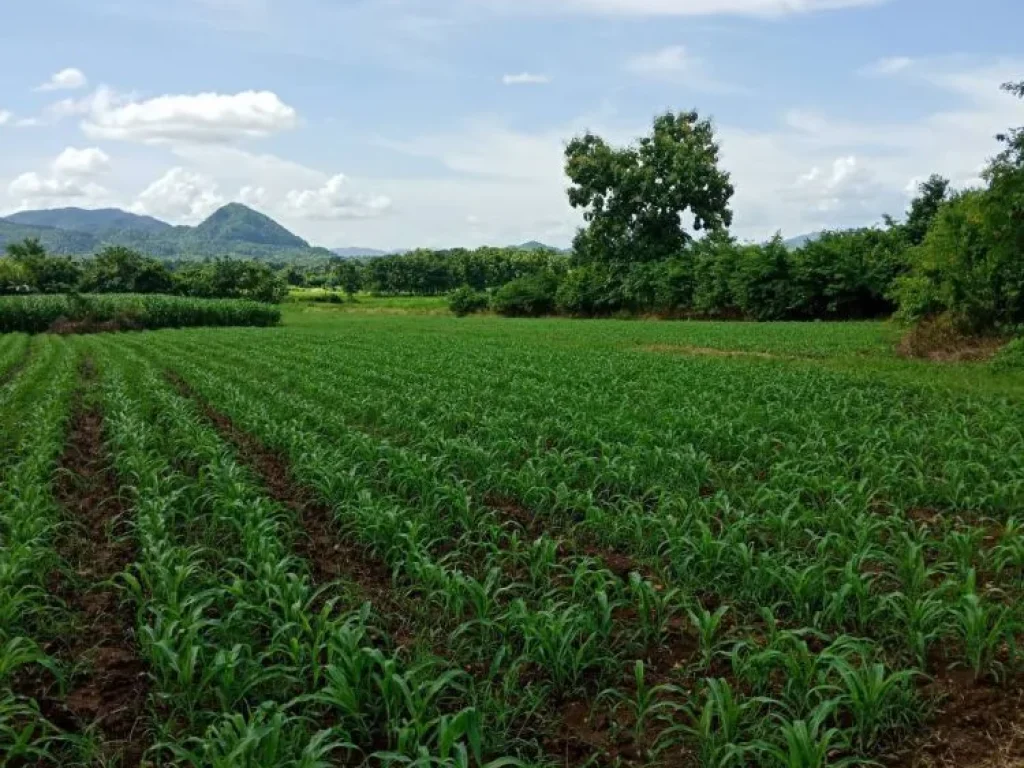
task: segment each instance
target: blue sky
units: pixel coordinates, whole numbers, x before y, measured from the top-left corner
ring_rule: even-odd
[[[994,133],[1024,122],[1024,104],[998,91],[1000,81],[1024,78],[1024,54],[1019,41],[1024,5],[1011,0],[489,0],[34,0],[5,7],[0,40],[0,212],[67,205],[124,207],[179,223],[194,223],[222,204],[236,199],[265,211],[316,244],[389,247],[502,244],[534,239],[567,245],[580,218],[567,204],[560,152],[568,139],[587,129],[624,144],[645,131],[657,111],[695,108],[714,119],[735,187],[735,232],[745,239],[872,223],[904,208],[915,182],[937,171],[968,187],[996,147]]]

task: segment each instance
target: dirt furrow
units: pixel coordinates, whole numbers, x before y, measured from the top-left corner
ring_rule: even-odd
[[[127,525],[128,509],[120,497],[118,480],[110,466],[103,442],[103,416],[97,405],[88,401],[88,390],[95,379],[95,372],[88,361],[83,367],[83,384],[75,399],[67,440],[55,479],[55,496],[71,526],[59,546],[60,554],[73,570],[75,578],[62,577],[57,589],[73,618],[74,626],[59,655],[73,665],[69,688],[62,701],[53,703],[80,729],[95,727],[101,738],[101,751],[120,766],[139,765],[150,741],[143,722],[148,693],[148,677],[135,640],[135,611],[111,580],[136,561],[136,546]]]
[[[181,378],[169,373],[168,378],[179,393],[194,402],[217,431],[235,450],[240,461],[253,470],[270,497],[293,511],[299,520],[304,534],[296,543],[297,553],[309,562],[314,583],[319,586],[344,577],[353,581],[370,601],[381,610],[394,606],[393,589],[389,572],[384,564],[367,556],[361,548],[347,541],[338,529],[331,508],[315,499],[311,492],[292,479],[288,461],[267,447],[255,436],[237,427],[229,418],[212,407]]]

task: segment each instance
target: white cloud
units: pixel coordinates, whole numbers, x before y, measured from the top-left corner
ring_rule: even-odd
[[[0,110],[0,126],[6,125],[13,119],[13,115],[10,111],[4,110]]]
[[[83,183],[75,179],[46,178],[35,172],[28,172],[20,175],[11,182],[8,188],[10,196],[20,199],[22,208],[40,204],[51,206],[73,202],[95,202],[107,197],[107,190],[100,186],[92,183]]]
[[[36,88],[36,91],[75,90],[86,86],[88,81],[85,75],[81,70],[74,68],[66,68],[52,75],[50,79]]]
[[[130,210],[136,213],[148,215],[183,223],[194,223],[203,219],[227,202],[220,194],[217,182],[211,177],[180,167],[173,168],[151,184],[139,195]]]
[[[193,95],[166,95],[143,101],[131,101],[119,104],[108,98],[96,99],[82,128],[89,137],[151,143],[191,143],[208,144],[225,143],[244,138],[269,136],[295,127],[298,121],[296,111],[285,103],[274,93],[267,91],[247,91],[235,94],[204,93]]]
[[[110,169],[110,156],[102,150],[96,147],[81,149],[68,147],[52,162],[52,168],[55,174],[63,176],[84,177],[97,175]]]
[[[535,85],[547,84],[552,81],[548,75],[530,73],[525,71],[517,74],[507,74],[503,76],[502,81],[504,85],[526,85],[537,84]]]
[[[913,59],[901,56],[899,57],[888,57],[880,59],[874,62],[861,70],[862,74],[875,75],[894,75],[909,69],[914,63]]]
[[[625,66],[626,71],[641,77],[678,83],[699,90],[720,92],[734,90],[731,86],[716,80],[710,75],[705,61],[701,58],[693,55],[683,45],[675,45],[651,52],[636,55],[626,61]]]
[[[268,192],[263,186],[244,186],[239,192],[239,201],[248,206],[255,208],[264,208],[268,205],[270,197]]]
[[[43,120],[36,118],[22,118],[15,121],[15,126],[20,127],[37,127],[43,124]]]
[[[392,206],[391,198],[381,195],[369,195],[352,191],[348,180],[342,173],[332,177],[322,186],[316,189],[292,190],[285,195],[284,208],[289,214],[302,218],[331,220],[332,219],[356,219],[377,217],[387,212]]]

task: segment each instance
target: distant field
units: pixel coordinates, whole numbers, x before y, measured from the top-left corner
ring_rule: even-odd
[[[300,307],[308,311],[328,310],[335,312],[345,312],[379,314],[428,314],[449,315],[448,300],[446,296],[375,296],[368,294],[359,294],[350,299],[342,293],[318,289],[291,289],[289,296],[292,307]],[[338,298],[338,303],[327,303],[324,298],[333,294]]]
[[[1024,750],[1024,709],[1018,706],[1024,603],[1024,376],[992,374],[984,365],[939,366],[897,359],[892,348],[899,331],[884,323],[753,324],[464,318],[409,314],[409,302],[362,299],[353,305],[289,305],[281,328],[196,329],[82,337],[0,336],[0,529],[4,533],[0,579],[0,722],[33,729],[25,740],[0,727],[0,750],[31,762],[201,765],[665,766],[1014,765]]]

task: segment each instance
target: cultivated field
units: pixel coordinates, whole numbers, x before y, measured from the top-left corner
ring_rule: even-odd
[[[1024,760],[1020,641],[1024,621],[1024,388],[1020,377],[894,359],[894,330],[880,324],[705,324],[386,316],[291,309],[282,328],[198,329],[69,337],[0,335],[0,750],[11,764],[266,766],[372,765],[459,766],[762,766],[888,765],[1012,766]]]

